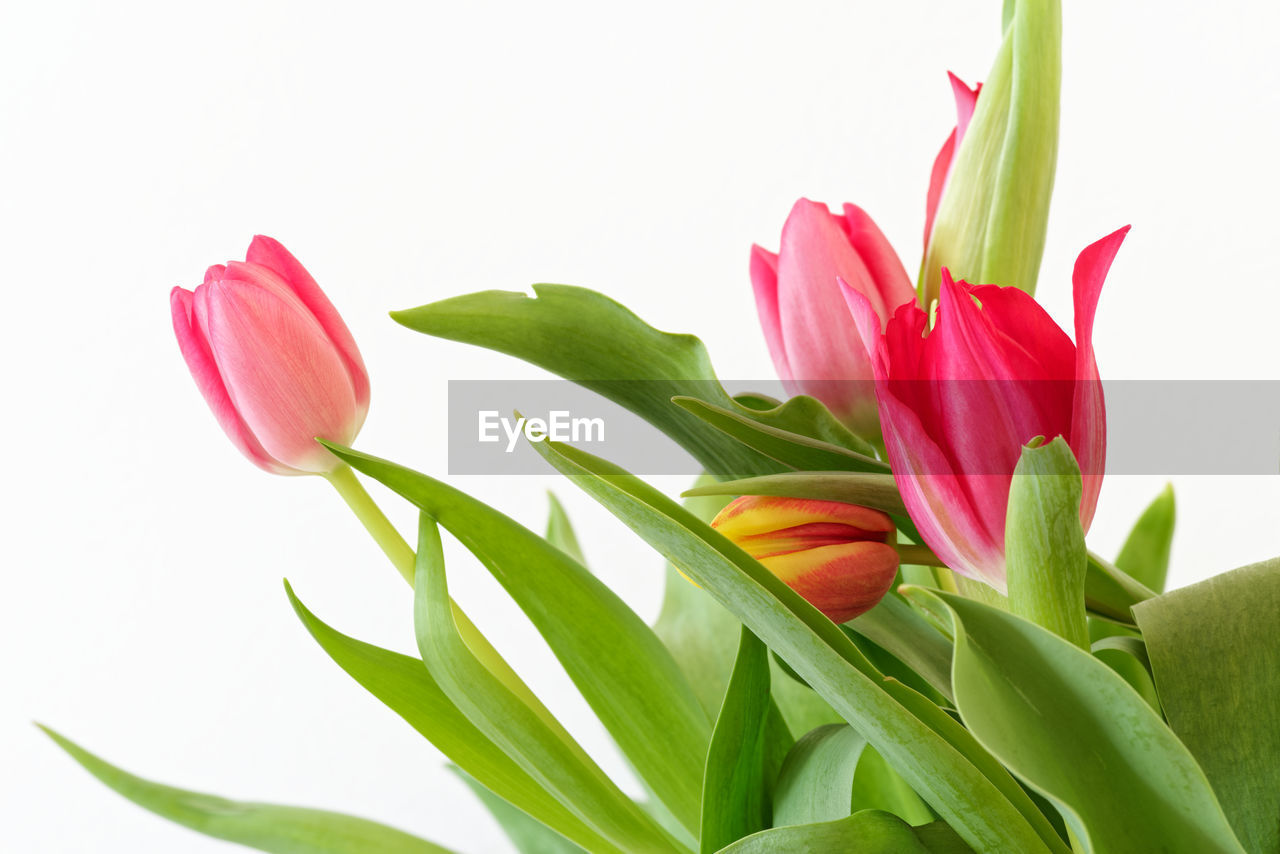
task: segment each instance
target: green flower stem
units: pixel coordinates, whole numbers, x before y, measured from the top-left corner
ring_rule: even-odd
[[[325,476],[410,586],[414,585],[416,554],[381,510],[359,481],[350,466],[344,464]]]
[[[945,567],[945,563],[932,552],[927,546],[910,544],[897,544],[895,547],[898,553],[901,563],[923,566],[940,567]]]

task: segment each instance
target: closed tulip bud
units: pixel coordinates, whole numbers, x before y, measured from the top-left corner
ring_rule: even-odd
[[[954,159],[943,172],[944,187],[936,204],[930,200],[926,251],[919,278],[920,299],[926,310],[939,295],[943,266],[956,278],[1014,286],[1034,295],[1043,250],[1057,157],[1061,67],[1061,9],[1059,0],[1020,0],[1005,7],[1012,11],[1000,49],[965,129],[965,120],[969,99],[956,88],[960,119],[955,138]]]
[[[172,321],[181,351],[197,385],[226,434],[243,454],[264,470],[279,474],[328,474],[342,463],[315,441],[317,437],[348,445],[354,440],[367,414],[370,391],[366,368],[349,330],[310,274],[278,241],[259,235],[251,243],[244,262],[233,261],[208,268],[203,283],[191,291],[176,286],[171,293]]]
[[[863,294],[885,322],[899,305],[916,299],[910,280],[892,247],[865,210],[847,203],[840,214],[833,214],[825,205],[802,198],[794,205],[784,225],[778,254],[754,245],[751,255],[750,270],[760,320],[775,367],[789,394],[807,394],[820,400],[850,427],[863,435],[878,436],[871,366],[858,331],[844,308],[838,278]]]
[[[725,507],[710,524],[836,623],[846,622],[874,607],[889,590],[899,567],[898,553],[890,543],[896,526],[886,514],[870,508],[833,501],[763,496],[743,496]]]

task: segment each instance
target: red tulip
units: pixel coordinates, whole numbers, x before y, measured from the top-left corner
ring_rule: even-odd
[[[949,177],[955,154],[963,139],[974,111],[981,88],[981,84],[971,88],[955,75],[948,72],[955,100],[957,113],[957,123],[936,157],[932,170],[926,204],[926,216],[924,234],[924,242],[927,249],[939,201]]]
[[[896,481],[911,516],[927,545],[955,571],[1005,590],[1005,517],[1012,474],[1023,445],[1037,436],[1065,438],[1085,476],[1079,518],[1087,531],[1095,510],[1105,459],[1105,412],[1091,338],[1098,297],[1107,272],[1129,227],[1125,227],[1084,249],[1074,268],[1075,344],[1030,296],[1017,288],[954,282],[945,269],[935,325],[915,304],[900,307],[882,335],[877,335],[879,319],[872,305],[853,288],[845,288],[849,306],[873,347],[877,398],[886,447]]]
[[[896,527],[887,515],[875,509],[832,501],[762,496],[743,496],[725,507],[711,524],[836,623],[845,622],[872,608],[888,591],[896,575],[899,562],[897,551],[888,543]]]
[[[369,406],[369,381],[360,353],[340,316],[304,267],[277,240],[257,235],[249,246],[245,261],[210,266],[201,285],[190,291],[176,286],[171,293],[172,321],[181,351],[198,386],[228,437],[250,460],[267,471],[280,474],[325,474],[340,466],[340,461],[314,440],[318,437],[350,445],[363,423]]]
[[[750,269],[760,321],[777,371],[789,394],[808,394],[817,398],[845,422],[864,432],[876,434],[873,371],[858,331],[846,310],[836,278],[841,278],[868,300],[882,324],[900,304],[915,300],[914,289],[898,257],[878,227],[862,209],[846,203],[842,215],[832,214],[825,205],[802,199],[795,204],[783,228],[780,250],[776,255],[756,245],[752,248]]]

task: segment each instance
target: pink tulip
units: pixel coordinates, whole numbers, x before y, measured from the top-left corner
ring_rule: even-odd
[[[1017,288],[954,282],[944,269],[935,325],[914,303],[899,309],[881,336],[874,306],[853,288],[844,289],[851,311],[873,347],[877,398],[886,447],[894,477],[911,516],[927,545],[955,571],[1005,590],[1005,521],[1011,477],[1023,445],[1036,437],[1065,437],[1084,475],[1080,520],[1087,531],[1095,511],[1105,460],[1105,412],[1091,338],[1099,291],[1128,226],[1085,248],[1074,268],[1075,344],[1031,297]]]
[[[875,509],[832,501],[761,496],[743,496],[725,507],[711,524],[836,623],[845,622],[872,608],[887,593],[895,578],[899,562],[897,551],[888,542],[896,527],[887,515]]]
[[[955,75],[948,72],[955,100],[957,113],[957,123],[936,157],[932,170],[926,204],[926,216],[924,234],[924,242],[927,249],[938,205],[950,174],[952,164],[972,117],[981,88],[981,84],[971,88]]]
[[[349,330],[310,274],[278,241],[257,235],[249,246],[245,261],[211,266],[194,292],[176,286],[170,294],[173,325],[181,351],[198,386],[226,434],[241,452],[261,468],[277,474],[325,474],[337,468],[341,462],[316,442],[317,436],[346,445],[354,440],[367,414],[370,392],[366,368]]]
[[[883,325],[898,306],[915,300],[915,291],[898,257],[878,227],[862,209],[847,203],[842,215],[832,214],[825,205],[802,199],[795,204],[784,226],[778,255],[753,245],[750,269],[760,321],[777,371],[789,394],[808,394],[821,400],[831,411],[855,429],[876,435],[872,366],[856,326],[851,322],[837,282],[839,277],[864,296]]]

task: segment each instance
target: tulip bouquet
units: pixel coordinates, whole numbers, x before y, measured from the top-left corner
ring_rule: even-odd
[[[353,447],[370,403],[370,380],[352,335],[306,268],[274,239],[255,237],[244,260],[210,267],[194,292],[175,288],[170,301],[179,348],[202,394],[235,447],[266,472],[327,478],[412,588],[413,654],[385,650],[340,633],[286,589],[296,617],[333,662],[448,757],[522,852],[1222,852],[1280,853],[1280,560],[1234,570],[1189,588],[1163,593],[1174,519],[1172,491],[1157,496],[1113,561],[1085,547],[1106,468],[1106,410],[1091,338],[1101,291],[1127,226],[1083,248],[1070,275],[1075,315],[1067,331],[1034,300],[1057,154],[1061,13],[1057,0],[1006,1],[1002,44],[982,88],[952,78],[959,118],[932,167],[921,268],[914,285],[894,248],[863,208],[798,201],[783,225],[778,253],[754,246],[748,266],[765,339],[789,400],[723,389],[698,338],[660,332],[606,296],[579,287],[536,285],[536,297],[488,290],[392,314],[402,327],[511,354],[611,399],[684,447],[704,472],[680,502],[583,447],[550,439],[530,443],[546,464],[609,510],[670,565],[661,616],[649,626],[587,568],[568,517],[556,502],[543,535],[437,479]],[[98,779],[139,805],[203,833],[274,853],[434,852],[445,848],[378,823],[342,814],[229,800],[161,785],[126,773],[52,731],[50,736]],[[441,528],[471,551],[526,614],[634,770],[648,796],[634,800],[603,772],[450,598]],[[420,511],[410,544],[366,493],[359,476],[378,481]],[[1066,271],[1051,271],[1052,287],[1066,287]]]

